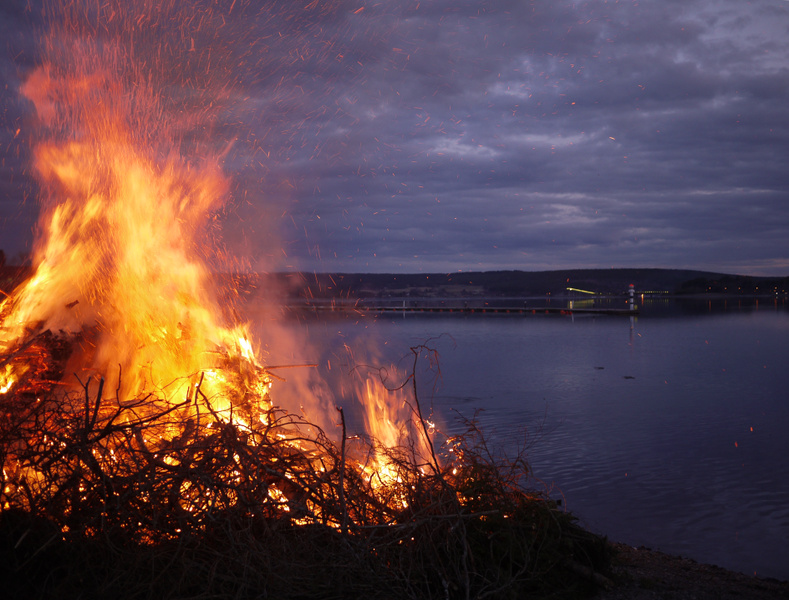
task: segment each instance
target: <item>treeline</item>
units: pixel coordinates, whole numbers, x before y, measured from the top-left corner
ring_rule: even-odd
[[[570,294],[569,287],[602,295],[626,295],[631,284],[637,293],[681,295],[705,294],[782,295],[789,292],[789,277],[759,277],[690,270],[644,268],[624,269],[583,269],[540,271],[495,271],[419,274],[339,273],[310,273],[302,272],[235,275],[223,274],[216,276],[218,288],[235,290],[243,295],[271,294],[290,298],[313,299],[354,299],[395,297],[444,298],[561,296]],[[30,273],[29,267],[0,265],[0,290],[8,293]]]

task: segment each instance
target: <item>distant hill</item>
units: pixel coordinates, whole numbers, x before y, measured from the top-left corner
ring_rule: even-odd
[[[523,297],[569,295],[568,287],[595,292],[604,295],[626,294],[631,283],[639,293],[690,294],[764,294],[785,293],[789,288],[789,277],[754,277],[693,270],[636,268],[632,269],[581,269],[546,271],[498,271],[421,274],[282,273],[262,276],[259,285],[275,285],[292,297],[315,298],[448,297]]]

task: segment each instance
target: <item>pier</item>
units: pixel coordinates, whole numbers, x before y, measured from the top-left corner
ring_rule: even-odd
[[[319,312],[358,312],[404,314],[424,314],[428,313],[451,314],[483,314],[492,315],[565,314],[618,315],[623,316],[638,315],[638,307],[626,305],[620,308],[612,306],[576,306],[573,301],[564,306],[550,305],[533,305],[525,303],[521,305],[496,303],[460,303],[456,301],[433,301],[425,298],[424,300],[407,300],[400,302],[366,302],[362,301],[348,302],[309,302],[302,305],[291,306]]]

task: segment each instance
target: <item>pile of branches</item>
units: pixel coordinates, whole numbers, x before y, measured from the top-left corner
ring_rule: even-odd
[[[511,461],[494,457],[474,422],[467,422],[467,433],[450,439],[423,458],[412,443],[396,448],[376,448],[376,442],[346,438],[334,442],[315,425],[274,407],[253,419],[242,411],[220,415],[198,386],[180,403],[170,404],[152,395],[123,399],[106,393],[101,382],[87,380],[78,393],[50,389],[43,395],[26,388],[0,396],[0,461],[3,466],[0,494],[0,577],[10,598],[346,598],[485,598],[564,597],[594,591],[608,562],[606,541],[585,531],[544,493],[526,489],[530,469],[521,456]],[[387,476],[369,471],[372,459],[386,456]]]

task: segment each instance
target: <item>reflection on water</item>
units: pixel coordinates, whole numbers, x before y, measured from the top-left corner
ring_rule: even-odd
[[[344,344],[380,348],[391,361],[409,354],[408,347],[427,341],[440,351],[441,380],[436,392],[426,384],[422,398],[429,398],[445,429],[458,428],[454,415],[475,416],[492,441],[512,453],[526,442],[535,477],[559,487],[568,507],[591,529],[632,545],[644,545],[745,572],[789,580],[789,370],[785,367],[789,348],[789,313],[784,299],[644,300],[639,317],[579,315],[482,316],[478,315],[323,317],[301,321],[323,363],[334,360],[334,374]]]

